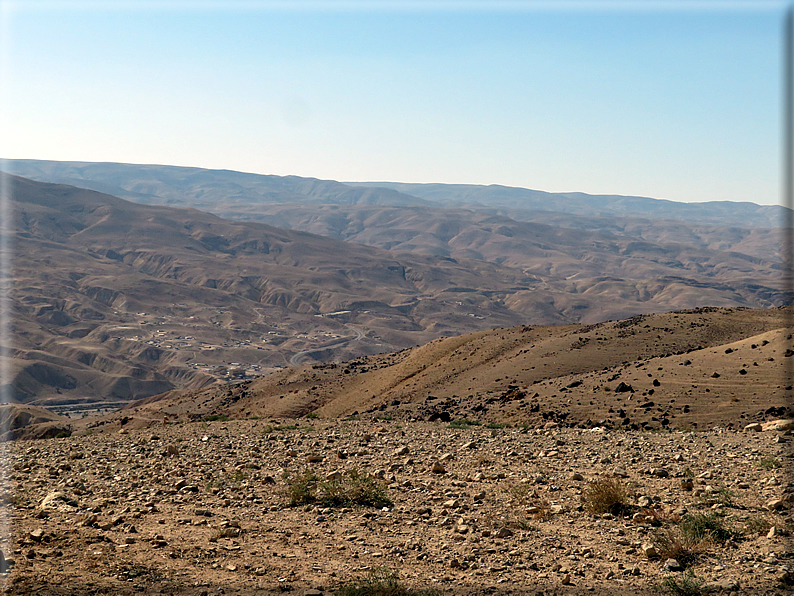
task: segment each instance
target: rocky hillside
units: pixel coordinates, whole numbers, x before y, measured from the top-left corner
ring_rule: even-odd
[[[503,424],[541,428],[548,423],[586,428],[666,429],[736,428],[788,414],[792,398],[792,342],[782,310],[700,309],[691,311],[637,317],[594,325],[526,326],[499,329],[435,341],[402,352],[359,358],[343,363],[319,364],[286,370],[253,381],[195,391],[172,392],[133,403],[117,413],[99,419],[75,423],[75,430],[89,426],[93,432],[119,430],[122,419],[132,427],[158,423],[166,416],[172,420],[194,420],[216,415],[233,418],[270,417],[300,417],[459,421],[463,424]]]

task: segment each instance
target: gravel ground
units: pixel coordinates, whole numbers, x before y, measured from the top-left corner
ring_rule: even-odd
[[[434,588],[446,593],[674,593],[670,581],[699,583],[701,592],[788,594],[794,569],[788,536],[794,527],[789,507],[794,505],[794,486],[790,481],[791,431],[743,431],[655,432],[557,428],[452,428],[446,423],[260,419],[185,423],[77,437],[5,443],[7,470],[3,515],[7,533],[1,544],[9,569],[2,578],[8,594],[245,594],[333,592],[372,571],[386,568],[397,572],[400,584],[414,589]],[[351,469],[378,480],[388,500],[369,506],[288,505],[287,480],[310,470],[321,479],[340,477],[344,487]],[[697,514],[727,531],[698,544],[685,572],[674,571],[659,536],[673,536]],[[627,491],[614,515],[590,512],[594,487],[611,487]]]

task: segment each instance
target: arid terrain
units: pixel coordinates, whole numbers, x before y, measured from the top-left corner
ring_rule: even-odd
[[[400,586],[417,590],[432,588],[443,594],[676,594],[673,586],[698,586],[699,593],[782,594],[790,592],[793,566],[789,541],[792,532],[791,431],[710,429],[690,433],[564,428],[551,423],[542,428],[459,426],[444,423],[325,419],[259,420],[159,423],[147,428],[6,444],[9,480],[3,517],[11,535],[0,544],[12,568],[2,577],[8,594],[330,594],[384,568],[397,573]],[[338,487],[364,477],[383,499],[368,505],[324,500],[298,481],[314,477]],[[612,513],[589,510],[599,503],[597,488],[618,489],[620,506]],[[289,486],[298,500],[290,506]],[[702,539],[689,539],[700,527]]]
[[[15,223],[10,395],[16,400],[0,407],[3,433],[0,583],[7,594],[245,594],[395,596],[426,594],[671,594],[787,594],[794,588],[792,458],[794,359],[791,309],[785,303],[777,212],[744,203],[734,214],[719,205],[689,208],[636,197],[557,196],[560,211],[523,211],[520,204],[551,200],[547,193],[500,187],[377,186],[178,168],[84,164],[56,184],[12,177]],[[216,196],[226,197],[221,209],[241,208],[235,221],[194,209]],[[94,173],[93,190],[66,185]],[[686,222],[687,214],[702,213],[702,223]],[[229,194],[231,179],[239,185],[239,197]],[[58,171],[34,164],[42,175]]]
[[[29,170],[41,177],[63,178],[62,168],[73,168],[67,181],[105,188],[139,201],[134,203],[92,190],[9,177],[14,218],[12,313],[13,352],[9,393],[15,401],[73,416],[107,411],[138,399],[171,390],[195,389],[259,377],[303,363],[332,363],[398,351],[437,339],[514,325],[593,324],[644,314],[708,306],[768,308],[784,304],[780,227],[769,227],[780,209],[749,204],[738,205],[732,217],[722,204],[687,205],[632,197],[589,197],[597,212],[578,209],[587,198],[500,187],[410,186],[421,198],[388,188],[354,187],[339,182],[160,166],[29,162]],[[568,212],[518,209],[524,198],[532,206],[539,201]],[[234,221],[186,207],[209,208]],[[696,224],[684,219],[692,215],[703,218]]]
[[[790,547],[794,500],[790,363],[793,352],[785,310],[700,309],[587,326],[505,328],[442,340],[399,353],[296,368],[251,382],[151,397],[100,417],[61,422],[62,438],[6,442],[8,474],[5,515],[11,538],[0,546],[13,563],[5,579],[9,594],[132,593],[190,594],[331,593],[389,570],[404,589],[439,589],[441,593],[782,594],[791,591],[793,566]]]

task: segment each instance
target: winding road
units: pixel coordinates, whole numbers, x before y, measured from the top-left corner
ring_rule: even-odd
[[[292,356],[289,361],[292,366],[300,366],[300,360],[305,356],[312,353],[324,351],[341,347],[346,345],[352,342],[357,341],[364,337],[364,332],[352,325],[346,324],[345,326],[356,332],[356,337],[352,338],[347,338],[337,343],[307,350],[301,351]]]

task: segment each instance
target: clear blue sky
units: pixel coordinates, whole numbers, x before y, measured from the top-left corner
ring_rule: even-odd
[[[782,21],[784,2],[484,3],[304,3],[295,8],[279,2],[49,2],[0,0],[1,156],[19,158],[173,164],[350,181],[378,180],[512,185],[544,190],[636,195],[684,201],[743,200],[771,204],[781,200]]]

